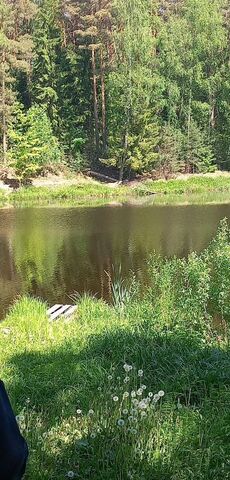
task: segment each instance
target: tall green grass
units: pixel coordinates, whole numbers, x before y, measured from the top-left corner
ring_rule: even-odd
[[[216,237],[207,250],[200,255],[191,254],[187,260],[175,259],[168,261],[156,256],[149,260],[149,287],[144,288],[133,281],[126,293],[122,280],[114,286],[114,307],[86,296],[78,301],[78,308],[74,319],[49,323],[46,314],[46,305],[34,299],[23,298],[14,305],[0,328],[0,376],[5,381],[22,430],[29,443],[30,459],[25,479],[30,480],[61,480],[67,478],[102,480],[221,480],[229,478],[230,453],[229,446],[230,365],[229,344],[230,245],[227,224],[223,222]]]

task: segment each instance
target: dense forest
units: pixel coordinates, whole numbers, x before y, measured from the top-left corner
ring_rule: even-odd
[[[230,169],[230,9],[228,0],[36,0],[0,0],[0,126],[1,140],[0,153],[2,170],[12,167],[19,178],[28,178],[53,168],[58,164],[66,163],[75,171],[83,171],[88,168],[116,172],[120,179],[135,173],[159,172],[167,176],[179,171],[188,173],[212,171],[217,167],[224,170]]]

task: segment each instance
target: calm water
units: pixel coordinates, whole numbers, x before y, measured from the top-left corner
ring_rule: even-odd
[[[146,274],[145,260],[151,252],[155,251],[166,256],[184,256],[193,250],[200,251],[205,248],[215,233],[220,219],[227,217],[230,221],[230,204],[224,205],[188,206],[108,206],[93,208],[33,208],[0,210],[0,316],[3,316],[9,305],[18,295],[28,293],[47,300],[51,304],[57,302],[63,303],[69,301],[68,296],[75,292],[81,293],[87,291],[99,296],[108,297],[110,288],[109,275],[113,277],[120,264],[125,277],[132,269],[140,279],[144,281]]]

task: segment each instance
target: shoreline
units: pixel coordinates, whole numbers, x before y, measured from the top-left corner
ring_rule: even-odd
[[[10,208],[24,206],[37,206],[56,205],[60,206],[68,202],[73,206],[90,206],[94,206],[111,202],[122,202],[131,201],[134,199],[148,199],[152,202],[158,204],[170,202],[175,203],[175,196],[179,201],[182,197],[189,203],[193,196],[203,196],[206,204],[205,197],[224,195],[224,203],[228,203],[228,194],[230,199],[230,175],[226,174],[222,175],[209,175],[193,175],[189,177],[182,177],[170,180],[147,180],[139,182],[131,182],[128,184],[107,184],[98,182],[88,178],[80,177],[73,179],[59,179],[59,184],[48,178],[42,181],[43,185],[39,184],[39,179],[35,180],[35,185],[28,187],[21,187],[15,191],[8,188],[0,188],[0,208]]]

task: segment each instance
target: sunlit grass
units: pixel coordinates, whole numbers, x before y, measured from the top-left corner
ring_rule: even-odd
[[[198,203],[215,202],[215,195],[217,195],[217,202],[228,202],[230,193],[230,176],[218,176],[216,177],[192,177],[186,180],[179,179],[166,181],[147,181],[134,185],[110,185],[104,184],[94,181],[89,181],[79,182],[79,184],[70,186],[36,187],[23,187],[17,190],[10,192],[0,192],[0,207],[8,205],[13,206],[60,205],[82,206],[103,204],[111,202],[126,202],[141,198],[154,203],[189,203],[193,202]],[[155,194],[152,198],[150,194]],[[184,198],[180,198],[183,194]]]

